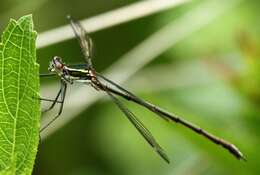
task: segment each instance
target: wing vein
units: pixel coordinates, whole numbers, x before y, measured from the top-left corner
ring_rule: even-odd
[[[108,91],[105,91],[111,98],[118,107],[125,115],[128,119],[135,127],[139,132],[145,139],[161,157],[162,158],[168,163],[170,162],[169,158],[168,157],[165,153],[163,149],[161,147],[156,141],[155,139],[150,132],[136,116],[119,101],[113,94]]]

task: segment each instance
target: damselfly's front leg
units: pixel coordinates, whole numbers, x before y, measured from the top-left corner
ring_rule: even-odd
[[[59,117],[63,110],[63,106],[66,94],[67,87],[67,83],[62,80],[61,81],[61,87],[59,92],[51,107],[49,108],[53,108],[53,106],[57,103],[59,96],[61,96],[60,107],[58,114],[44,126],[41,128],[40,132],[41,132],[45,129],[51,124]]]
[[[50,107],[43,111],[44,112],[50,111],[50,110],[54,108],[55,105],[58,101],[58,99],[61,93],[63,86],[62,88],[62,84],[61,87],[54,100],[42,98],[39,98],[46,101],[52,101],[52,103]]]
[[[46,112],[50,110],[54,107],[56,103],[61,103],[61,101],[58,101],[58,99],[61,93],[62,87],[61,87],[56,96],[55,99],[41,98],[43,97],[38,98],[39,100],[44,101],[53,102],[49,108],[41,112]],[[43,73],[45,74],[40,74],[40,77],[47,77],[54,76],[57,74],[49,73]]]

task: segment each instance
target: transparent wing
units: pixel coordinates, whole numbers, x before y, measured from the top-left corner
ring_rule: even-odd
[[[70,21],[71,26],[78,41],[80,45],[82,52],[87,63],[88,68],[92,68],[92,60],[91,62],[92,55],[93,45],[92,41],[90,37],[86,31],[80,23],[72,18],[71,16],[68,16],[68,18]]]
[[[108,91],[105,92],[111,97],[111,98],[119,108],[125,115],[129,120],[135,127],[139,132],[145,139],[153,148],[168,164],[170,162],[168,157],[167,156],[164,151],[156,141],[152,135],[149,131],[136,116],[121,103],[113,94]]]
[[[168,121],[173,121],[182,125],[192,130],[198,134],[206,138],[212,142],[223,147],[223,148],[227,150],[234,156],[238,159],[241,159],[246,160],[242,153],[236,146],[229,142],[212,134],[190,122],[183,119],[174,114],[172,114],[136,96],[132,93],[117,84],[116,83],[100,74],[100,73],[96,72],[97,76],[102,79],[106,82],[112,85],[118,89],[115,89],[108,86],[106,86],[107,90],[114,94],[118,95],[126,99],[136,103],[144,107],[158,115],[160,117]]]
[[[71,68],[79,69],[83,69],[87,67],[87,64],[85,63],[75,63],[73,64],[68,64],[67,66]]]

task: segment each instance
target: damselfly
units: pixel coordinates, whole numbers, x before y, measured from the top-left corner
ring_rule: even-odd
[[[134,126],[144,138],[153,148],[165,161],[169,163],[169,159],[162,148],[156,141],[152,135],[138,118],[126,107],[123,104],[117,97],[121,97],[126,100],[131,101],[144,107],[156,114],[167,121],[172,121],[180,124],[190,129],[206,138],[212,142],[223,147],[223,148],[227,150],[234,156],[238,159],[244,159],[243,155],[236,146],[228,142],[223,139],[219,138],[195,125],[150,103],[138,97],[124,88],[97,72],[95,70],[92,64],[92,41],[87,33],[80,23],[74,20],[70,17],[68,17],[70,21],[71,26],[77,39],[79,43],[86,62],[84,69],[74,68],[63,63],[61,58],[56,56],[51,60],[49,67],[50,74],[43,74],[40,76],[46,76],[59,75],[61,83],[61,87],[55,99],[48,99],[40,98],[43,100],[52,102],[52,105],[46,111],[50,110],[56,105],[54,104],[60,103],[59,113],[46,125],[41,128],[41,132],[48,127],[52,123],[61,115],[65,98],[67,88],[67,84],[72,84],[75,82],[87,83],[88,84],[98,91],[102,91],[106,93],[117,106]]]

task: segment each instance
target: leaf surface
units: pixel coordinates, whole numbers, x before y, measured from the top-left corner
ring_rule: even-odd
[[[32,15],[22,16],[18,21],[11,19],[7,27],[3,33],[0,45],[0,173],[5,175],[24,174],[24,175],[31,174],[37,150],[39,139],[39,129],[40,107],[39,100],[32,97],[37,97],[39,90],[39,66],[36,62],[36,49],[35,45],[36,33],[33,29]]]

